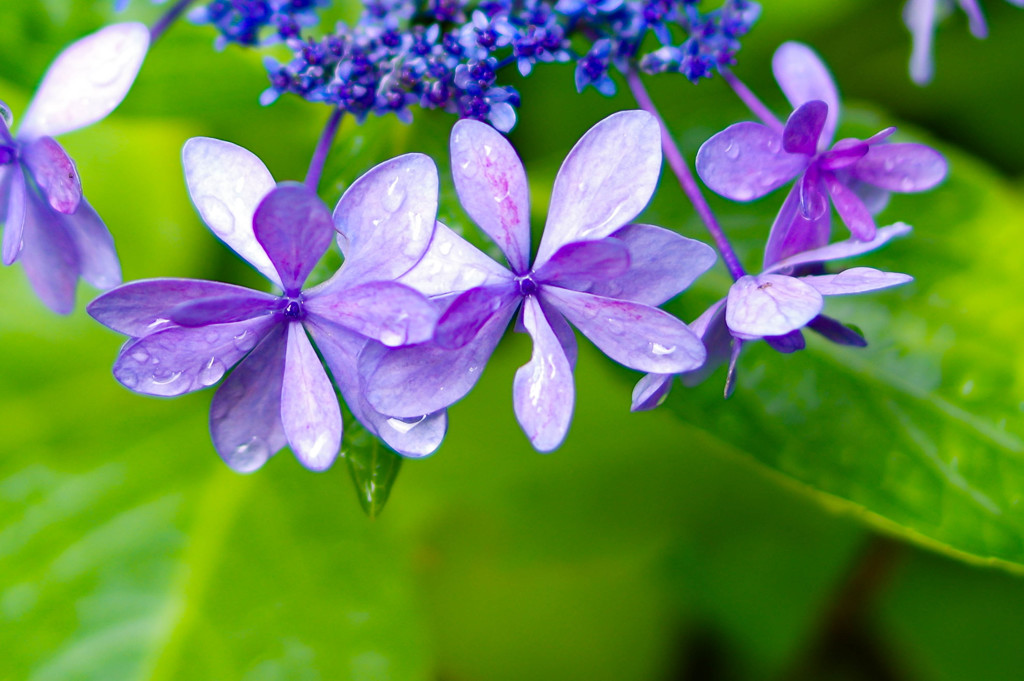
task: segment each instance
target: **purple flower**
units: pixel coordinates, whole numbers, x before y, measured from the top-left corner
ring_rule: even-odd
[[[570,322],[611,358],[633,369],[671,373],[696,369],[704,360],[704,347],[686,325],[656,307],[685,288],[714,262],[714,252],[705,245],[651,225],[627,225],[646,205],[656,187],[661,161],[658,121],[642,110],[617,113],[596,124],[573,148],[556,176],[544,236],[531,266],[528,187],[522,164],[507,139],[486,125],[470,121],[457,122],[451,136],[452,169],[457,193],[466,213],[501,247],[510,267],[502,267],[443,225],[439,225],[429,250],[420,263],[400,280],[445,304],[433,343],[366,354],[372,365],[361,369],[366,379],[367,400],[380,411],[401,416],[432,412],[454,403],[470,391],[517,309],[521,310],[518,327],[533,339],[533,357],[516,374],[513,389],[515,415],[534,447],[543,452],[555,449],[565,439],[575,399],[572,373],[577,351]]]
[[[797,178],[771,230],[765,255],[765,266],[785,257],[824,245],[829,240],[830,224],[829,200],[855,238],[868,242],[875,237],[875,222],[865,198],[883,202],[888,192],[919,192],[932,188],[946,176],[947,166],[942,155],[925,145],[909,143],[884,143],[895,130],[891,127],[865,140],[843,139],[831,146],[839,111],[838,93],[826,66],[809,47],[791,41],[780,46],[772,59],[775,78],[795,109],[782,130],[751,122],[738,123],[711,137],[699,150],[696,163],[698,173],[710,189],[737,202],[754,200]]]
[[[53,137],[96,123],[114,110],[127,94],[141,66],[149,44],[149,30],[140,23],[125,23],[109,26],[68,46],[52,63],[27,110],[16,136],[10,130],[13,120],[8,109],[0,103],[0,191],[0,216],[4,223],[2,262],[7,266],[20,258],[31,285],[42,301],[54,311],[65,315],[72,312],[78,277],[103,290],[121,283],[120,267],[109,230],[83,196],[81,182],[74,162]]]
[[[951,3],[942,3],[938,0],[907,0],[903,10],[904,22],[912,34],[913,46],[909,68],[912,80],[919,85],[925,85],[932,80],[934,73],[932,50],[935,27],[940,18],[940,4],[947,5]],[[956,0],[967,16],[970,31],[976,38],[985,39],[988,31],[985,19],[977,0]],[[1006,0],[1017,7],[1024,7],[1024,0]]]
[[[719,365],[729,361],[726,395],[731,394],[735,381],[735,366],[743,343],[763,339],[779,352],[788,353],[805,348],[805,342],[800,329],[806,326],[838,344],[862,346],[867,344],[860,335],[834,319],[821,314],[825,296],[858,294],[897,286],[913,281],[909,275],[861,267],[850,268],[835,274],[824,274],[821,263],[855,256],[877,249],[893,238],[909,234],[910,227],[901,223],[878,229],[871,241],[851,239],[801,253],[775,263],[760,274],[743,276],[731,286],[727,297],[715,303],[691,325],[691,329],[700,335],[706,347],[708,360],[703,367],[682,377],[687,385],[698,384]],[[672,376],[651,373],[640,380],[633,393],[633,410],[645,410],[657,406],[669,392]]]
[[[187,279],[157,279],[132,282],[102,295],[89,305],[88,312],[103,324],[130,337],[114,364],[114,376],[131,391],[168,397],[214,385],[233,365],[239,365],[215,393],[209,424],[216,449],[228,465],[240,472],[253,471],[287,443],[306,468],[324,471],[338,455],[343,423],[336,394],[306,333],[315,340],[354,416],[401,453],[415,457],[433,452],[443,436],[447,421],[444,412],[408,420],[392,419],[369,408],[359,390],[355,358],[370,337],[388,346],[422,342],[432,336],[438,312],[420,293],[391,280],[413,265],[429,243],[437,205],[437,176],[432,160],[414,153],[381,164],[355,182],[339,203],[333,220],[346,227],[346,263],[328,282],[303,291],[305,281],[328,247],[335,232],[330,212],[312,190],[298,183],[275,183],[267,168],[249,151],[220,140],[195,138],[182,149],[186,178],[192,200],[212,231],[282,291],[275,295],[222,283]]]

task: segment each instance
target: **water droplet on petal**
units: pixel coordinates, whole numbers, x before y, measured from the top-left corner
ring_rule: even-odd
[[[196,204],[208,225],[215,234],[222,237],[229,236],[235,232],[236,228],[234,216],[226,204],[217,197],[208,195],[196,198]]]
[[[248,330],[243,330],[241,333],[233,337],[234,344],[237,349],[243,352],[247,352],[255,346],[256,342],[256,334],[251,332]]]
[[[403,344],[406,338],[405,334],[392,329],[384,329],[381,333],[378,339],[381,343],[389,347],[396,347]]]
[[[883,166],[885,171],[890,172],[895,169],[895,160],[892,158],[888,158],[884,161]]]
[[[137,349],[130,354],[131,359],[137,362],[142,363],[146,362],[149,358],[149,354],[145,350]]]
[[[400,208],[406,197],[406,193],[403,187],[399,187],[399,178],[395,178],[388,187],[386,192],[381,198],[381,204],[384,209],[389,212],[395,212]]]
[[[652,354],[659,356],[663,356],[668,355],[672,353],[676,350],[676,346],[666,346],[656,342],[651,342],[651,350]]]
[[[452,242],[445,241],[438,246],[438,250],[441,255],[446,256],[450,255],[452,248]]]
[[[723,151],[724,155],[731,160],[738,160],[740,153],[740,151],[737,145],[730,143]]]
[[[905,192],[912,192],[915,187],[914,179],[909,176],[905,176],[901,179],[900,184],[901,190]]]
[[[422,416],[409,418],[400,418],[396,417],[387,419],[387,425],[401,434],[406,434],[426,419],[426,415]]]
[[[235,448],[230,457],[229,464],[236,470],[243,472],[250,472],[255,470],[262,466],[270,456],[270,452],[269,447],[263,439],[258,437],[253,437],[246,443]]]
[[[222,378],[226,370],[224,364],[212,356],[201,370],[198,377],[199,381],[205,386],[210,386],[214,384]]]

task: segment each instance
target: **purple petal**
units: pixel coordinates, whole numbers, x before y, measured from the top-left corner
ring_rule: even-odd
[[[795,330],[780,336],[768,336],[764,337],[765,342],[776,351],[783,354],[790,354],[805,349],[806,343],[803,335],[800,330]]]
[[[829,209],[828,199],[820,170],[816,163],[811,163],[796,185],[799,191],[799,208],[802,215],[806,220],[813,221],[820,219]]]
[[[726,299],[722,299],[711,306],[696,320],[690,326],[691,330],[700,336],[707,353],[707,358],[704,364],[696,370],[684,373],[680,377],[684,386],[691,387],[700,384],[722,364],[728,362],[735,351],[735,347],[741,343],[739,339],[734,339],[725,322],[726,310]]]
[[[731,286],[727,299],[726,323],[734,335],[746,341],[769,336],[781,336],[804,326],[821,311],[824,302],[820,293],[801,279],[773,274],[762,274],[755,277],[750,275],[742,277]]]
[[[217,452],[229,467],[240,473],[252,472],[259,468],[274,454],[287,444],[281,417],[281,396],[284,373],[286,339],[284,326],[280,325],[270,331],[260,344],[243,360],[216,392],[210,409],[210,431]]]
[[[574,403],[574,390],[572,369],[535,296],[528,296],[524,302],[523,323],[534,342],[531,360],[517,370],[513,388],[514,409],[517,419],[532,444],[538,451],[547,452],[556,449],[565,438],[572,418]]]
[[[63,216],[63,221],[74,244],[80,260],[81,276],[89,283],[99,289],[109,289],[121,283],[121,271],[112,236],[99,216],[89,203],[83,199],[77,211],[72,215]]]
[[[82,200],[82,191],[81,182],[74,162],[60,145],[52,137],[41,137],[23,146],[23,160],[37,184],[47,198],[51,207],[56,211],[70,215],[77,210]]]
[[[281,419],[289,445],[300,462],[307,468],[314,471],[323,471],[330,467],[339,453],[342,433],[341,412],[334,389],[315,351],[309,341],[301,323],[293,322],[288,324],[288,332],[283,384],[281,394]]]
[[[661,141],[659,124],[654,117],[644,111],[624,111],[605,118],[589,130],[570,151],[558,172],[554,183],[547,221],[534,265],[537,269],[565,244],[577,241],[602,239],[628,223],[644,209],[653,194],[661,168]]]
[[[334,228],[339,232],[338,241],[346,260],[343,268],[349,281],[394,280],[409,270],[422,258],[429,245],[434,231],[438,198],[438,180],[436,167],[430,158],[421,154],[406,154],[378,165],[356,180],[340,199],[333,213]]]
[[[909,67],[911,78],[917,85],[925,85],[931,81],[934,73],[932,49],[936,19],[936,0],[907,0],[903,12],[903,18],[905,23],[912,35],[913,44]]]
[[[640,379],[634,388],[632,395],[631,408],[632,412],[652,410],[663,403],[671,388],[674,375],[670,374],[659,374],[649,373]]]
[[[732,200],[746,202],[762,197],[793,179],[807,166],[809,160],[806,155],[787,153],[782,146],[782,138],[779,133],[759,123],[743,122],[731,126],[707,140],[698,151],[696,161],[697,173],[708,187],[720,195]]]
[[[873,217],[867,207],[856,193],[837,179],[833,173],[825,173],[825,182],[832,200],[841,219],[854,237],[862,241],[869,241],[875,237],[876,227]]]
[[[944,157],[938,152],[924,145],[911,143],[895,143],[872,146],[867,154],[852,167],[851,172],[857,179],[890,191],[906,193],[925,191],[934,187],[945,178],[948,168]]]
[[[313,269],[329,247],[334,233],[330,213],[326,206],[312,190],[302,184],[289,182],[280,184],[267,195],[256,209],[253,220],[255,237],[276,268],[285,292],[289,295],[296,295]]]
[[[464,292],[454,299],[438,321],[435,339],[437,345],[450,350],[461,348],[472,341],[488,321],[495,315],[499,315],[521,297],[512,284],[500,284],[495,286],[474,288]]]
[[[23,247],[23,237],[28,208],[28,197],[24,174],[18,164],[10,166],[5,180],[7,184],[0,187],[7,199],[2,249],[2,261],[4,265],[10,265],[16,260]]]
[[[606,281],[595,281],[586,291],[594,294],[610,298],[623,299],[654,306],[662,304],[688,287],[714,264],[716,257],[714,249],[696,240],[689,239],[669,230],[650,225],[629,225],[614,233],[611,237],[626,244],[629,255],[629,270],[622,275]]]
[[[434,344],[422,344],[388,351],[371,372],[366,374],[366,397],[371,406],[379,412],[398,417],[416,417],[438,411],[456,402],[468,393],[478,380],[487,361],[500,340],[515,309],[511,305],[501,313],[493,315],[470,343],[457,350],[447,350]]]
[[[30,105],[19,130],[21,139],[33,139],[44,135],[55,136],[95,123],[105,117],[117,107],[129,91],[143,62],[149,43],[149,30],[141,23],[122,23],[106,27],[73,43],[58,55],[49,68]]]
[[[278,273],[261,245],[257,242],[253,230],[253,218],[257,207],[263,199],[276,186],[273,178],[263,163],[248,150],[230,143],[210,138],[190,138],[184,145],[182,152],[186,182],[192,200],[204,221],[213,233],[278,287],[282,285]]]
[[[799,209],[800,201],[799,185],[794,185],[783,204],[771,228],[765,250],[764,267],[768,268],[779,261],[794,255],[827,245],[831,230],[831,212],[826,210],[816,219],[808,220]]]
[[[783,132],[783,147],[787,153],[812,156],[816,153],[818,142],[828,114],[828,107],[826,103],[820,100],[812,100],[798,106],[788,119]]]
[[[27,192],[27,210],[24,223],[23,246],[20,259],[33,290],[48,307],[59,314],[69,314],[74,308],[76,286],[80,270],[80,262],[76,247],[64,223],[63,215],[55,212],[36,195]]]
[[[829,261],[851,257],[872,251],[880,247],[893,238],[909,234],[911,230],[910,226],[902,222],[877,229],[875,238],[867,242],[854,239],[834,243],[829,245],[799,253],[776,263],[766,270],[766,273],[804,264]]]
[[[522,274],[529,269],[530,242],[528,185],[522,164],[511,144],[491,126],[477,121],[466,119],[456,123],[451,132],[451,165],[453,178],[460,203],[466,212],[481,229],[495,241],[505,255],[513,271]]]
[[[855,267],[836,274],[801,277],[801,280],[814,288],[822,295],[848,295],[888,288],[911,282],[913,278],[908,275],[900,273],[884,272],[871,268],[863,267]]]
[[[823,315],[818,315],[806,326],[836,344],[858,347],[867,347],[867,341],[857,332],[833,318]]]
[[[829,150],[821,155],[817,165],[823,170],[837,170],[845,168],[855,163],[866,155],[870,149],[870,142],[851,138],[846,138],[839,141]]]
[[[987,37],[988,31],[985,19],[977,0],[957,0],[960,6],[968,17],[969,25],[969,30],[973,36],[979,39],[983,39]]]
[[[237,293],[194,299],[184,302],[169,310],[168,315],[172,323],[185,327],[195,327],[244,321],[264,315],[272,314],[280,305],[278,297],[247,289]]]
[[[426,342],[433,337],[439,314],[438,309],[421,294],[409,287],[395,282],[372,282],[358,286],[343,288],[320,296],[316,290],[310,292],[305,306],[308,312],[351,330],[367,338],[371,338],[392,347]]]
[[[578,353],[575,332],[563,316],[542,300],[538,299],[542,310],[547,321],[558,340],[571,368],[575,369]],[[516,328],[517,332],[528,333],[525,323],[521,323],[521,328]],[[523,308],[521,308],[520,319],[522,316]]]
[[[424,416],[404,419],[390,417],[376,411],[366,400],[360,385],[358,366],[360,352],[367,347],[385,349],[378,343],[368,342],[364,337],[321,319],[308,319],[306,323],[308,329],[331,371],[332,376],[353,416],[399,454],[410,457],[422,457],[433,453],[443,440],[447,427],[447,416],[444,410]]]
[[[123,347],[112,369],[116,379],[129,389],[139,393],[160,396],[174,396],[208,387],[219,381],[227,369],[239,361],[277,322],[271,317],[262,317],[247,321],[193,328],[170,327],[130,342]]]
[[[629,301],[612,299],[555,287],[543,287],[542,298],[561,313],[601,350],[611,358],[623,365],[643,372],[664,373],[678,373],[695,369],[704,362],[706,354],[700,339],[682,322],[658,308]]]
[[[773,56],[772,65],[776,80],[794,109],[810,101],[817,100],[823,101],[828,107],[828,114],[818,141],[818,150],[825,150],[833,138],[839,114],[839,99],[835,83],[827,67],[817,54],[809,46],[796,42],[786,42],[779,47]]]
[[[401,277],[400,281],[429,296],[435,296],[464,291],[473,288],[511,282],[513,278],[511,272],[444,225],[438,221],[428,250],[420,261],[408,272]]]
[[[584,291],[596,282],[602,282],[625,274],[630,268],[630,254],[627,246],[620,241],[608,238],[597,241],[574,242],[564,245],[542,266],[533,273],[536,281]]]
[[[134,281],[103,294],[91,302],[87,308],[88,313],[102,324],[120,333],[136,338],[145,336],[172,325],[170,317],[172,310],[187,301],[205,299],[236,298],[259,294],[247,288],[216,282],[188,279],[161,278]],[[250,350],[255,344],[256,340],[252,333],[248,335]],[[271,300],[275,297],[266,294]]]

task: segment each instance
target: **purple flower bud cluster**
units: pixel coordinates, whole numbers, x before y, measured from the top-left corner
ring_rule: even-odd
[[[199,24],[211,24],[221,33],[217,40],[217,49],[223,49],[227,44],[234,43],[247,46],[255,46],[277,41],[299,38],[302,29],[315,26],[319,23],[318,8],[329,5],[331,0],[213,0],[207,4],[196,8],[188,14],[189,21]]]
[[[443,109],[464,118],[486,121],[505,133],[515,124],[519,95],[513,87],[498,81],[503,69],[514,64],[521,75],[529,75],[537,63],[576,62],[575,83],[579,92],[591,85],[606,96],[616,92],[610,73],[611,66],[622,72],[638,68],[649,73],[680,72],[692,81],[711,76],[719,66],[733,64],[739,41],[759,15],[759,6],[748,0],[728,0],[718,9],[702,13],[696,0],[524,0],[485,0],[474,5],[456,0],[434,0],[425,4],[403,0],[371,0],[356,25],[339,24],[334,33],[320,38],[284,36],[293,56],[287,64],[266,60],[271,84],[260,99],[266,105],[287,91],[312,101],[323,101],[363,119],[368,115],[393,114],[408,123],[412,107]],[[660,47],[643,53],[649,33]],[[228,24],[236,31],[249,25],[245,20]]]

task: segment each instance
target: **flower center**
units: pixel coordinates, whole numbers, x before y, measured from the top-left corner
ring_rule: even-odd
[[[282,311],[286,318],[294,320],[300,320],[304,318],[305,314],[301,299],[302,298],[289,298]]]
[[[515,280],[517,284],[519,292],[522,296],[534,295],[538,290],[538,284],[533,280],[531,275],[527,274],[516,278]]]
[[[5,165],[13,163],[17,157],[17,151],[11,146],[0,144],[0,165]]]

